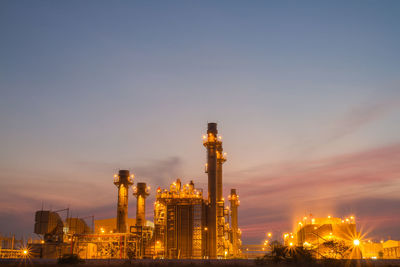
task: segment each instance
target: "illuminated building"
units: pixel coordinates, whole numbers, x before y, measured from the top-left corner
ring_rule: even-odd
[[[363,245],[361,233],[357,231],[355,217],[351,216],[343,219],[329,216],[327,218],[321,218],[305,217],[297,223],[297,229],[292,233],[288,233],[284,234],[284,242],[286,246],[300,246],[311,249],[315,254],[316,258],[354,259],[362,258]]]
[[[357,247],[357,253],[351,256],[353,258],[361,257],[361,255],[358,248],[360,240],[360,233],[357,232],[355,220],[353,216],[344,219],[328,216],[325,218],[315,218],[311,217],[309,218],[305,217],[301,220],[297,222],[297,229],[292,233],[288,233],[284,234],[284,242],[286,246],[301,246],[312,249],[316,252],[316,258],[325,257],[329,257],[332,250],[328,247],[327,242],[333,241],[348,247]],[[335,257],[350,257],[344,253],[340,255],[335,255]]]
[[[388,259],[400,259],[400,241],[393,240],[389,240],[387,241],[382,243],[383,253],[383,258]]]
[[[202,234],[204,201],[202,197],[202,192],[196,189],[192,181],[188,184],[182,186],[180,179],[178,179],[170,185],[170,190],[164,189],[165,190],[158,189],[154,209],[155,231],[155,239],[160,246],[157,252],[157,257],[170,258],[196,258],[201,259],[204,254],[204,247]]]

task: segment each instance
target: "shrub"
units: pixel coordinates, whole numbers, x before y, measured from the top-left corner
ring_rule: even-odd
[[[82,259],[76,254],[65,254],[60,258],[57,260],[58,264],[77,264],[84,263],[86,262]]]

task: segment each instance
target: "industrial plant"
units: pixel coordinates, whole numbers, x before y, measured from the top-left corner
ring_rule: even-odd
[[[223,151],[222,137],[218,135],[217,123],[208,123],[207,133],[203,137],[203,145],[206,151],[205,171],[208,177],[207,195],[203,194],[203,189],[196,187],[194,180],[184,181],[178,178],[172,181],[168,188],[159,187],[153,190],[144,182],[134,182],[135,176],[128,170],[119,170],[109,182],[114,183],[117,193],[116,216],[108,219],[96,219],[92,216],[80,218],[70,216],[69,209],[55,210],[38,210],[35,214],[34,232],[41,239],[25,241],[14,237],[0,237],[0,258],[23,258],[27,256],[34,258],[55,259],[67,255],[76,255],[83,259],[229,259],[262,257],[271,252],[276,244],[281,245],[290,250],[300,248],[311,251],[314,258],[321,259],[331,258],[338,259],[400,259],[400,241],[391,240],[376,242],[366,240],[364,234],[357,230],[355,215],[344,218],[304,216],[296,223],[292,232],[283,233],[280,239],[273,236],[271,232],[267,232],[267,239],[260,244],[242,245],[241,234],[238,224],[238,209],[240,203],[236,188],[232,188],[226,202],[223,193],[223,165],[226,160],[226,155]],[[155,197],[153,221],[146,219],[146,200],[151,193]],[[136,217],[131,219],[128,215],[128,201],[130,195],[136,199]]]
[[[93,220],[90,228],[83,218],[70,218],[67,214],[67,219],[63,221],[58,211],[40,210],[36,212],[35,219],[34,232],[42,237],[41,242],[32,243],[29,248],[33,257],[44,258],[57,258],[66,254],[76,254],[83,259],[216,259],[241,258],[241,233],[238,227],[238,207],[240,203],[236,188],[232,189],[228,198],[230,206],[226,205],[223,195],[223,164],[226,160],[226,155],[223,151],[222,139],[218,132],[216,123],[208,123],[207,133],[203,137],[203,144],[206,149],[207,160],[205,171],[208,176],[208,188],[207,195],[203,196],[203,190],[196,187],[193,181],[184,182],[178,179],[172,182],[169,188],[159,188],[155,190],[154,217],[153,222],[145,219],[146,205],[146,198],[152,193],[150,188],[144,183],[134,183],[134,175],[127,170],[119,170],[118,174],[114,174],[114,184],[118,191],[116,218]],[[136,199],[136,219],[128,218],[128,198],[131,193]]]

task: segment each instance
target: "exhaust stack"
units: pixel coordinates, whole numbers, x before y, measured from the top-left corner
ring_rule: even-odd
[[[148,195],[149,195],[149,191],[147,187],[146,188],[146,183],[137,183],[136,189],[135,190],[133,194],[135,195],[137,199],[136,216],[136,226],[141,226],[141,227],[145,226],[146,222],[145,215],[145,200]]]
[[[218,140],[217,136],[218,132],[216,123],[208,123],[207,136],[204,136],[203,144],[207,150],[207,162],[208,184],[208,213],[207,220],[208,236],[207,241],[208,245],[208,249],[207,253],[210,259],[217,259],[217,146]]]
[[[114,183],[118,189],[118,193],[117,216],[117,222],[116,229],[118,233],[126,233],[127,231],[128,206],[128,192],[129,188],[133,183],[133,176],[134,175],[130,176],[129,170],[120,170],[118,175],[114,175]]]

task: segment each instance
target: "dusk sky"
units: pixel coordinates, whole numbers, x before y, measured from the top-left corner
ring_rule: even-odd
[[[113,184],[113,174],[120,169],[130,169],[135,175],[135,182],[146,182],[153,187],[147,203],[147,219],[152,220],[155,187],[166,187],[177,178],[187,181],[194,180],[196,186],[207,190],[207,175],[203,172],[207,154],[200,138],[206,132],[207,122],[217,122],[228,160],[224,165],[224,195],[236,187],[240,196],[239,223],[244,244],[261,242],[268,230],[277,234],[291,230],[295,219],[311,213],[317,217],[355,215],[360,228],[370,231],[369,237],[376,239],[400,238],[400,1],[0,1],[0,233],[8,235],[12,232],[27,235],[33,232],[34,212],[42,208],[55,210],[70,207],[73,216],[95,215],[98,220],[116,216],[117,189]],[[130,192],[129,217],[135,217],[135,200]]]

